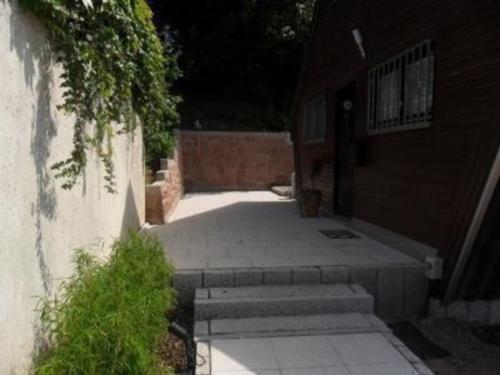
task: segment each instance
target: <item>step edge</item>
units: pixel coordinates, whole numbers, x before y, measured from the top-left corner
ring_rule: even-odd
[[[279,321],[291,319],[297,322],[304,320],[315,321],[323,321],[332,318],[339,318],[339,322],[341,318],[361,319],[358,322],[352,321],[350,325],[349,322],[341,322],[343,326],[336,326],[315,328],[313,322],[308,329],[301,329],[301,331],[308,330],[315,330],[324,329],[328,330],[337,329],[344,327],[351,328],[373,328],[371,327],[387,328],[387,325],[373,313],[357,312],[346,312],[342,313],[310,314],[301,315],[283,316],[284,315],[274,316],[240,317],[241,318],[219,318],[194,321],[194,334],[206,336],[209,335],[226,334],[232,332],[220,332],[214,333],[212,328],[214,323],[221,325],[225,323],[236,325],[240,323],[244,326],[251,323],[257,328],[251,331],[239,330],[231,333],[267,332],[280,331],[290,331],[292,328],[279,329],[275,330],[269,327],[269,325],[276,324],[280,324]],[[264,329],[259,329],[263,327],[267,327]],[[275,323],[271,323],[274,319]]]
[[[201,291],[210,293],[210,291],[217,290],[225,290],[229,289],[233,290],[238,289],[243,290],[272,288],[276,289],[299,288],[308,287],[306,286],[314,287],[318,289],[329,289],[333,286],[346,286],[354,293],[364,292],[367,293],[366,289],[358,283],[353,283],[345,282],[343,283],[313,283],[295,284],[291,283],[283,284],[263,284],[257,285],[235,286],[217,286],[203,287],[195,288],[195,291]]]
[[[200,298],[194,299],[194,305],[201,304],[229,303],[238,302],[251,302],[262,303],[270,301],[292,301],[303,300],[307,301],[314,300],[342,299],[374,298],[371,294],[367,293],[362,294],[360,293],[353,293],[351,294],[334,295],[320,296],[305,296],[296,296],[274,297],[256,297],[248,298],[250,297],[228,298]]]
[[[375,309],[375,300],[373,296],[369,294],[364,295],[356,294],[346,296],[315,296],[309,297],[305,296],[279,299],[273,298],[247,299],[203,299],[194,301],[194,321],[205,320],[251,318],[275,316],[286,316],[319,315],[352,313],[373,314]],[[313,310],[315,305],[316,311]]]
[[[230,339],[248,338],[271,337],[282,337],[305,336],[327,335],[344,334],[375,333],[373,332],[388,333],[392,333],[391,329],[387,327],[374,326],[372,327],[355,327],[324,329],[298,330],[295,331],[291,330],[263,331],[247,332],[221,333],[204,335],[204,334],[194,336],[195,342],[202,341],[206,341],[214,339]]]

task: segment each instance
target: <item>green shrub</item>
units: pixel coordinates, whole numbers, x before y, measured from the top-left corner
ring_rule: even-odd
[[[24,7],[40,20],[48,32],[51,56],[63,69],[61,76],[64,102],[57,108],[74,116],[73,149],[67,159],[55,163],[52,167],[56,172],[56,176],[63,179],[62,188],[71,189],[84,173],[90,155],[95,152],[104,165],[106,189],[111,192],[116,191],[112,139],[119,134],[131,133],[142,123],[147,164],[169,153],[173,143],[171,132],[180,119],[176,108],[180,98],[172,92],[172,86],[181,73],[177,64],[177,54],[169,39],[161,40],[153,23],[153,14],[146,0],[20,0]]]
[[[129,239],[114,242],[110,260],[103,264],[83,250],[76,251],[76,272],[69,282],[62,284],[61,299],[55,300],[44,300],[41,319],[48,328],[50,335],[51,349],[41,354],[35,365],[35,374],[172,374],[171,369],[163,367],[156,351],[160,340],[166,336],[168,325],[166,314],[175,307],[175,292],[169,287],[173,268],[165,261],[161,244],[152,237],[130,232]]]

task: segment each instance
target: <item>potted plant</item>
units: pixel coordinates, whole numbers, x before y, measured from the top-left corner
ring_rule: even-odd
[[[323,161],[320,159],[313,159],[311,167],[310,179],[308,183],[308,187],[302,191],[302,215],[305,217],[319,217],[322,194],[321,190],[315,188],[315,182],[316,178],[321,172],[323,165]]]

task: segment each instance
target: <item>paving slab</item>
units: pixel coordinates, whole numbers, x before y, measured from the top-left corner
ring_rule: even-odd
[[[349,271],[347,267],[331,266],[320,266],[321,282],[324,283],[347,283],[349,280]]]
[[[179,302],[185,305],[189,303],[193,298],[195,294],[195,290],[202,287],[203,283],[202,277],[203,277],[201,270],[183,270],[174,274],[172,283],[174,288],[178,291],[179,297]]]
[[[281,198],[268,191],[257,191],[253,192],[228,192],[187,194],[179,203],[166,225],[149,227],[148,231],[159,236],[165,244],[167,255],[178,269],[223,268],[237,268],[253,266],[262,267],[341,265],[419,264],[419,262],[361,233],[355,232],[362,238],[333,240],[327,238],[318,231],[322,230],[339,229],[348,230],[345,226],[336,220],[324,218],[302,218],[298,213],[295,201]]]
[[[208,260],[208,264],[209,268],[213,269],[234,268],[251,268],[253,265],[252,261],[248,258],[240,258],[236,257],[232,258],[224,257],[215,257]]]
[[[251,269],[236,269],[234,272],[235,286],[244,286],[263,285],[263,270],[258,268],[253,268]]]
[[[279,366],[277,360],[274,355],[270,339],[247,339],[238,341],[226,340],[215,340],[211,341],[211,362],[212,374],[222,373],[232,371],[255,370],[278,370]]]
[[[196,362],[195,375],[211,375],[211,367],[210,342],[196,342]]]
[[[295,284],[314,284],[312,283],[319,284],[320,282],[320,271],[318,267],[298,267],[293,269],[292,279]]]
[[[333,350],[329,344],[327,336],[298,336],[296,337],[279,337],[270,338],[273,352],[280,369],[292,369],[313,367],[318,366],[322,367],[335,366],[340,366],[343,364],[340,356],[337,351]]]
[[[221,269],[215,269],[211,270],[206,270],[203,274],[203,282],[205,287],[218,286],[223,286],[230,287],[234,286],[234,274],[231,270]]]
[[[348,365],[358,365],[368,363],[405,363],[405,359],[402,355],[387,339],[384,335],[378,333],[374,334],[370,333],[361,333],[347,336],[343,335],[333,335],[328,337],[331,344],[339,353],[344,363]]]
[[[410,375],[433,374],[419,359],[412,364],[401,353],[401,349],[406,347],[395,347],[382,333],[372,332],[372,333],[328,335],[312,335],[285,337],[270,337],[239,339],[215,339],[209,341],[210,349],[210,357],[211,375],[249,374],[312,375],[318,374],[325,375]]]
[[[377,269],[377,296],[376,300],[378,313],[384,316],[395,318],[401,318],[403,314],[404,276],[404,269],[399,267],[381,267]]]
[[[276,285],[277,284],[291,284],[292,280],[292,268],[286,267],[279,267],[274,268],[267,268],[263,270],[264,284]]]

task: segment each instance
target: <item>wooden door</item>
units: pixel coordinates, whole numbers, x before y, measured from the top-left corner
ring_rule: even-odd
[[[347,217],[351,217],[353,213],[353,179],[354,149],[352,140],[352,136],[354,129],[354,117],[353,112],[355,104],[355,84],[351,83],[340,90],[336,92],[336,112],[334,128],[335,128],[335,142],[334,185],[334,213]]]

